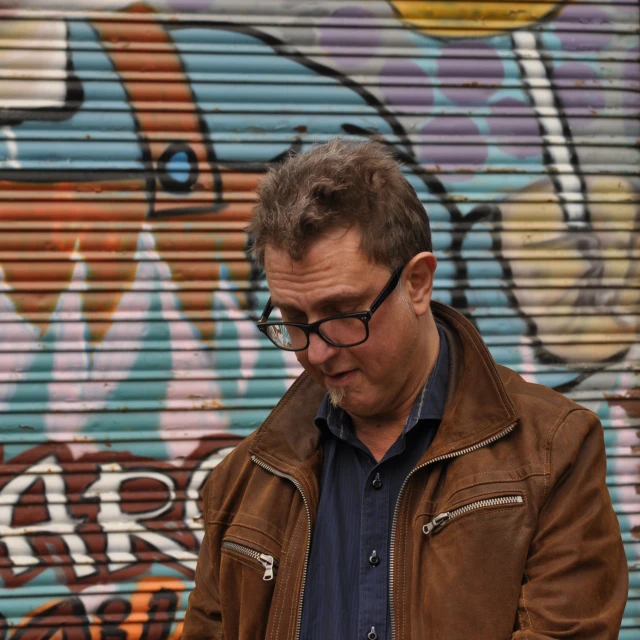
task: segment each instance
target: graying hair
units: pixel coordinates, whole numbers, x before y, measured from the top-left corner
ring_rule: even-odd
[[[260,268],[264,266],[264,254],[267,246],[285,250],[293,261],[300,261],[309,245],[324,234],[335,229],[357,227],[361,233],[360,248],[371,262],[387,265],[391,270],[404,265],[415,255],[423,251],[433,251],[428,216],[414,189],[403,175],[400,166],[382,142],[357,142],[336,138],[304,153],[292,156],[268,172],[257,190],[258,200],[247,230],[252,240],[251,255]]]

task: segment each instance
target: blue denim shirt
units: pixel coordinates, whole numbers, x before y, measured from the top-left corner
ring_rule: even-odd
[[[324,455],[320,481],[320,502],[312,538],[303,608],[301,635],[302,640],[369,640],[390,638],[389,593],[389,559],[391,526],[397,499],[403,482],[431,444],[442,417],[448,382],[448,346],[443,332],[439,327],[440,349],[436,364],[428,380],[415,401],[402,433],[379,463],[354,434],[350,417],[345,411],[332,405],[326,395],[316,416],[316,424],[323,434]]]

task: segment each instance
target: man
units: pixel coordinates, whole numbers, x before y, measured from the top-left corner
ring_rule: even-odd
[[[265,177],[251,226],[254,257],[265,269],[271,297],[258,326],[277,347],[294,352],[305,370],[263,424],[216,468],[204,489],[204,537],[182,639],[464,639],[484,640],[617,639],[627,593],[628,575],[620,532],[605,483],[605,454],[602,427],[594,414],[549,389],[528,383],[511,370],[496,364],[472,324],[450,307],[432,301],[435,262],[425,210],[390,155],[376,142],[357,144],[336,140],[290,159]]]

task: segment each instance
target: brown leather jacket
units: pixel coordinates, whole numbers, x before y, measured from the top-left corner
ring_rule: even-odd
[[[397,503],[391,536],[390,593],[394,639],[483,640],[541,640],[545,639],[616,640],[627,596],[628,572],[620,531],[605,483],[606,460],[602,427],[596,415],[547,388],[526,382],[512,370],[496,365],[477,331],[462,315],[443,304],[432,303],[434,317],[447,333],[451,356],[449,389],[443,419],[435,440],[405,482]],[[319,499],[318,476],[321,465],[320,431],[312,423],[324,391],[302,374],[259,429],[217,466],[204,489],[205,535],[196,572],[196,586],[190,596],[182,638],[186,640],[298,639],[310,541]]]

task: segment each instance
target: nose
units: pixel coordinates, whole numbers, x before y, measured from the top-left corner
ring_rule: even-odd
[[[314,366],[320,366],[325,363],[339,351],[338,347],[334,347],[326,342],[316,334],[311,333],[309,337],[309,345],[307,351],[307,356],[310,363]]]

